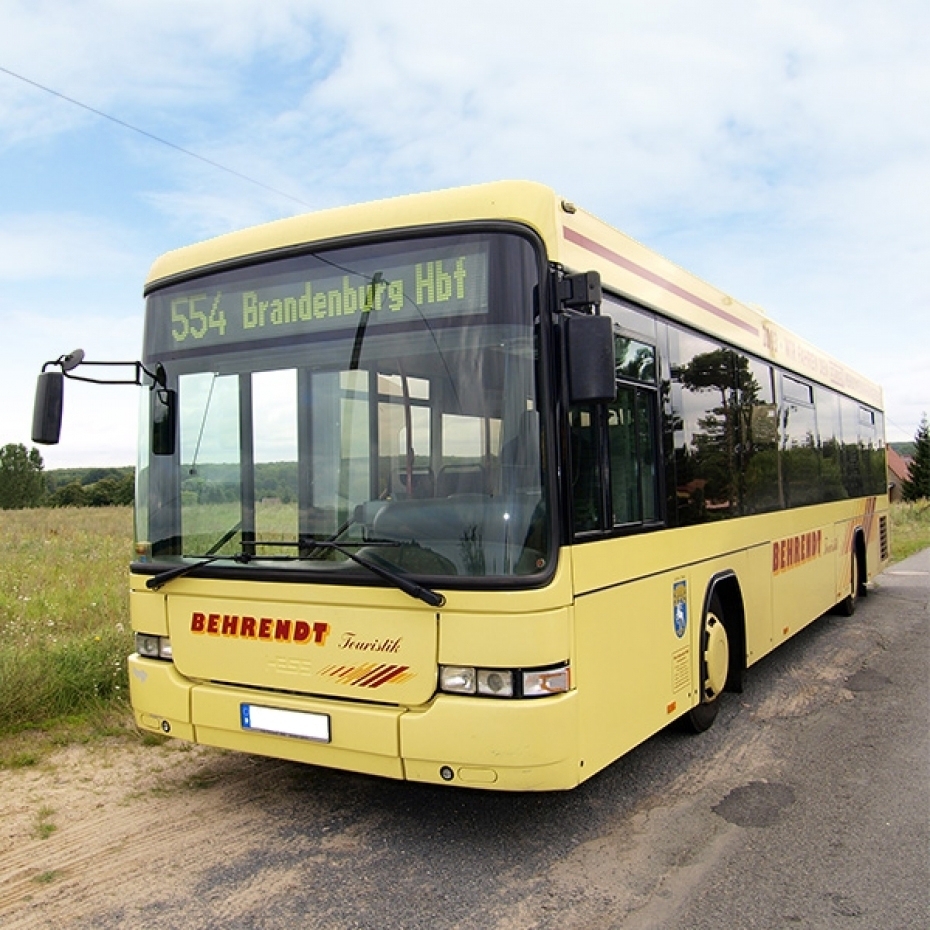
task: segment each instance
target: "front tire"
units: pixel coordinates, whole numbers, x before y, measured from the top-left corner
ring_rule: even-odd
[[[729,639],[725,625],[722,604],[718,596],[713,594],[702,622],[700,666],[700,691],[701,701],[684,716],[685,726],[694,733],[704,732],[713,724],[719,711],[720,696],[726,683],[729,670]]]

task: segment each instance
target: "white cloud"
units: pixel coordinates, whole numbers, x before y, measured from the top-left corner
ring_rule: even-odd
[[[247,0],[160,0],[7,1],[0,43],[1,64],[318,207],[500,177],[539,179],[742,299],[762,303],[772,316],[885,384],[888,404],[909,434],[930,400],[918,375],[927,333],[930,180],[930,8],[921,0],[889,3],[789,0],[777,3],[603,0],[442,3],[426,0],[324,2]],[[0,231],[0,314],[10,296],[6,283],[59,280],[65,289],[82,280],[119,281],[119,300],[136,297],[153,251],[304,208],[125,130],[113,131],[125,144],[101,150],[127,173],[90,221],[85,204],[50,223],[63,205],[37,204],[35,218],[21,205]],[[27,158],[90,131],[100,119],[0,73],[0,166],[28,168]],[[83,165],[67,164],[79,185]]]
[[[0,36],[0,65],[27,80],[0,73],[0,148],[64,134],[97,123],[101,117],[38,88],[32,82],[155,134],[182,133],[196,138],[214,110],[228,115],[251,90],[246,69],[251,65],[261,70],[263,55],[277,67],[305,57],[312,46],[307,26],[312,11],[298,0],[199,0],[194,4],[177,0],[83,0],[67,3],[50,0],[6,0],[3,13],[4,28]]]
[[[126,243],[127,233],[108,221],[79,215],[42,213],[9,215],[0,213],[0,284],[14,281],[99,278],[102,269],[106,268],[109,277],[119,276],[138,264],[138,255],[128,249]]]

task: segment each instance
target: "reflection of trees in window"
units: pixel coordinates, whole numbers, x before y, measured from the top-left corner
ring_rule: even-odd
[[[850,497],[860,497],[868,492],[868,478],[869,466],[864,454],[864,444],[860,441],[859,403],[848,397],[841,397],[840,401],[843,444],[842,460],[843,482]]]
[[[842,481],[841,460],[841,444],[837,439],[829,438],[821,440],[821,481],[824,501],[847,499],[848,495]]]
[[[820,481],[821,461],[814,398],[812,386],[784,373],[782,379],[783,401],[779,436],[782,479],[786,506],[792,507],[815,503],[823,500]]]
[[[781,448],[781,463],[786,507],[793,507],[816,503],[822,499],[820,487],[821,460],[816,438],[816,425],[813,408],[787,403],[782,411]]]
[[[887,475],[883,435],[884,435],[882,414],[862,406],[859,402],[847,397],[839,397],[842,442],[840,458],[842,481],[848,496],[855,497],[870,494],[883,494],[887,488]]]
[[[863,474],[864,491],[868,494],[883,494],[887,489],[887,466],[883,440],[883,423],[880,415],[867,408],[859,407],[859,443]]]
[[[721,517],[769,510],[779,506],[774,413],[768,369],[730,349],[715,348],[692,355],[688,363],[675,367],[672,375],[684,392],[682,402],[684,441],[678,443],[676,459],[679,511],[681,523],[691,523]]]
[[[823,500],[828,501],[845,499],[849,496],[843,483],[842,472],[842,453],[840,403],[840,397],[819,387],[816,389],[816,404],[821,457],[821,484]]]
[[[781,492],[777,440],[777,410],[774,399],[771,369],[766,365],[737,355],[737,367],[740,381],[745,383],[744,400],[741,409],[740,477],[742,482],[740,490],[740,512],[747,514],[767,512],[784,506]]]
[[[854,497],[862,496],[865,492],[858,436],[858,403],[844,396],[841,400],[841,420],[842,452],[841,461],[843,482],[849,496]]]
[[[615,360],[617,377],[624,377],[641,382],[655,383],[655,348],[628,337],[615,335]]]
[[[697,420],[698,431],[693,433],[693,444],[699,472],[703,479],[703,504],[711,517],[716,512],[722,516],[734,512],[738,493],[735,465],[739,426],[739,400],[734,379],[733,352],[724,348],[696,356],[680,370],[680,380],[691,392],[710,392],[720,404],[706,409],[705,415]]]

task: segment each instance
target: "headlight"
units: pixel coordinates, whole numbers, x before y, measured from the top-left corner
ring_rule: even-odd
[[[461,666],[439,666],[439,690],[446,693],[501,698],[534,698],[563,693],[569,690],[571,685],[570,666],[568,662],[540,669],[521,670],[517,669],[496,669]]]
[[[165,637],[137,632],[135,636],[135,645],[136,651],[140,656],[148,658],[170,660],[172,659],[172,649],[169,637]]]
[[[439,685],[440,689],[449,693],[466,694],[476,694],[476,668],[452,666],[440,666]]]
[[[513,683],[514,676],[510,670],[499,670],[477,669],[477,690],[479,694],[497,697],[512,697],[514,692]]]

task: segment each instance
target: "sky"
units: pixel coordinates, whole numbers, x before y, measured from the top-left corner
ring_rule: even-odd
[[[749,4],[742,0],[469,0],[339,0],[0,0],[0,328],[3,365],[0,443],[30,443],[34,384],[43,363],[81,346],[91,360],[136,360],[141,354],[143,284],[153,259],[167,250],[252,224],[331,206],[499,179],[538,180],[733,296],[763,308],[770,317],[884,386],[888,441],[912,440],[923,411],[930,413],[930,4],[923,0],[782,0]],[[47,468],[134,464],[139,388],[66,384],[62,443],[39,448]]]

